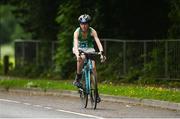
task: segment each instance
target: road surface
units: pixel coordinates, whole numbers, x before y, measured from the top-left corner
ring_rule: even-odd
[[[180,118],[180,111],[171,110],[159,108],[131,104],[110,102],[104,101],[103,101],[99,104],[96,110],[92,110],[89,105],[87,109],[81,108],[79,98],[64,96],[33,96],[22,94],[12,94],[5,92],[0,92],[0,118],[54,118],[100,118],[98,119],[108,118],[148,118]]]

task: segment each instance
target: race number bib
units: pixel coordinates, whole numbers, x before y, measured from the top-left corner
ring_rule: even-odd
[[[83,41],[79,42],[79,48],[88,48],[88,42],[86,41]]]

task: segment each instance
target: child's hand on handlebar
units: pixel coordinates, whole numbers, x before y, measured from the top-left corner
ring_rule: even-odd
[[[104,52],[102,50],[100,53],[100,57],[101,63],[105,62],[106,58],[106,56],[104,56]]]
[[[101,63],[105,62],[106,58],[104,55],[101,55],[100,57]]]

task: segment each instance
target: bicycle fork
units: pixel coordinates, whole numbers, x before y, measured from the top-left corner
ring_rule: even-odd
[[[87,64],[84,71],[85,75],[85,78],[86,82],[85,80],[86,84],[86,90],[87,94],[90,94],[91,89],[91,85],[90,87],[91,83],[90,76],[92,68],[92,61],[90,60],[88,60]]]

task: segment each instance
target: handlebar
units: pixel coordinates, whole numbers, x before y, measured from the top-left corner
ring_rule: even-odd
[[[91,52],[87,51],[79,50],[79,57],[81,54],[90,55],[101,55],[101,53],[99,52],[94,52],[96,51]]]
[[[86,56],[87,58],[94,55],[100,55],[101,57],[100,56],[101,62],[105,62],[106,58],[105,56],[100,53],[102,52],[89,51],[88,50],[86,51],[79,49],[79,55],[81,58],[81,54],[87,55]]]

